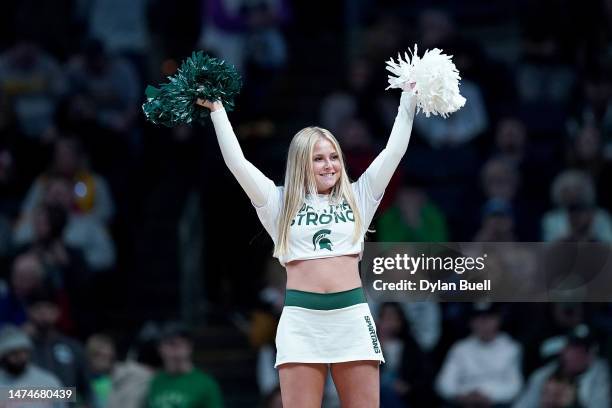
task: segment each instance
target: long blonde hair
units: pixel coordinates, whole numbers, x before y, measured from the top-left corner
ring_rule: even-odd
[[[342,167],[340,178],[332,189],[330,196],[330,203],[340,203],[345,199],[353,212],[355,225],[353,235],[353,243],[360,239],[362,227],[362,221],[352,188],[347,173],[343,155],[337,140],[328,130],[318,127],[308,127],[299,131],[293,138],[289,147],[284,187],[283,204],[278,226],[278,236],[273,255],[279,257],[287,253],[288,246],[289,230],[293,219],[305,201],[307,194],[317,195],[317,191],[312,160],[315,143],[321,138],[325,138],[331,142],[337,153]]]

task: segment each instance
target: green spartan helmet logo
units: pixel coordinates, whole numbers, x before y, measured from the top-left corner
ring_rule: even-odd
[[[313,249],[317,251],[317,243],[320,249],[326,249],[332,252],[332,244],[330,240],[325,236],[331,234],[331,230],[327,229],[323,229],[318,231],[314,234],[312,239],[313,243]]]

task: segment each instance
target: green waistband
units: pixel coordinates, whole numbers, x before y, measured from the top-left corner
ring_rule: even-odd
[[[291,289],[286,289],[285,302],[285,306],[295,306],[317,310],[329,310],[338,309],[362,303],[366,303],[365,295],[362,286],[357,288],[341,292],[325,293],[320,293],[308,292]]]

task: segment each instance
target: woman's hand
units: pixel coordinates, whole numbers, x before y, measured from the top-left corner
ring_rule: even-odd
[[[216,101],[212,102],[204,99],[198,98],[196,102],[197,105],[207,108],[212,112],[222,109],[223,109],[223,105],[220,101]]]
[[[404,83],[402,86],[402,90],[408,92],[406,91],[411,91],[415,88],[416,84],[416,82],[412,81],[411,81]]]

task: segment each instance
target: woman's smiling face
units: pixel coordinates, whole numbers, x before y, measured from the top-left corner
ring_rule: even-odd
[[[331,141],[324,137],[320,137],[314,145],[313,156],[313,168],[316,186],[318,194],[329,194],[340,178],[342,167],[339,155]]]

